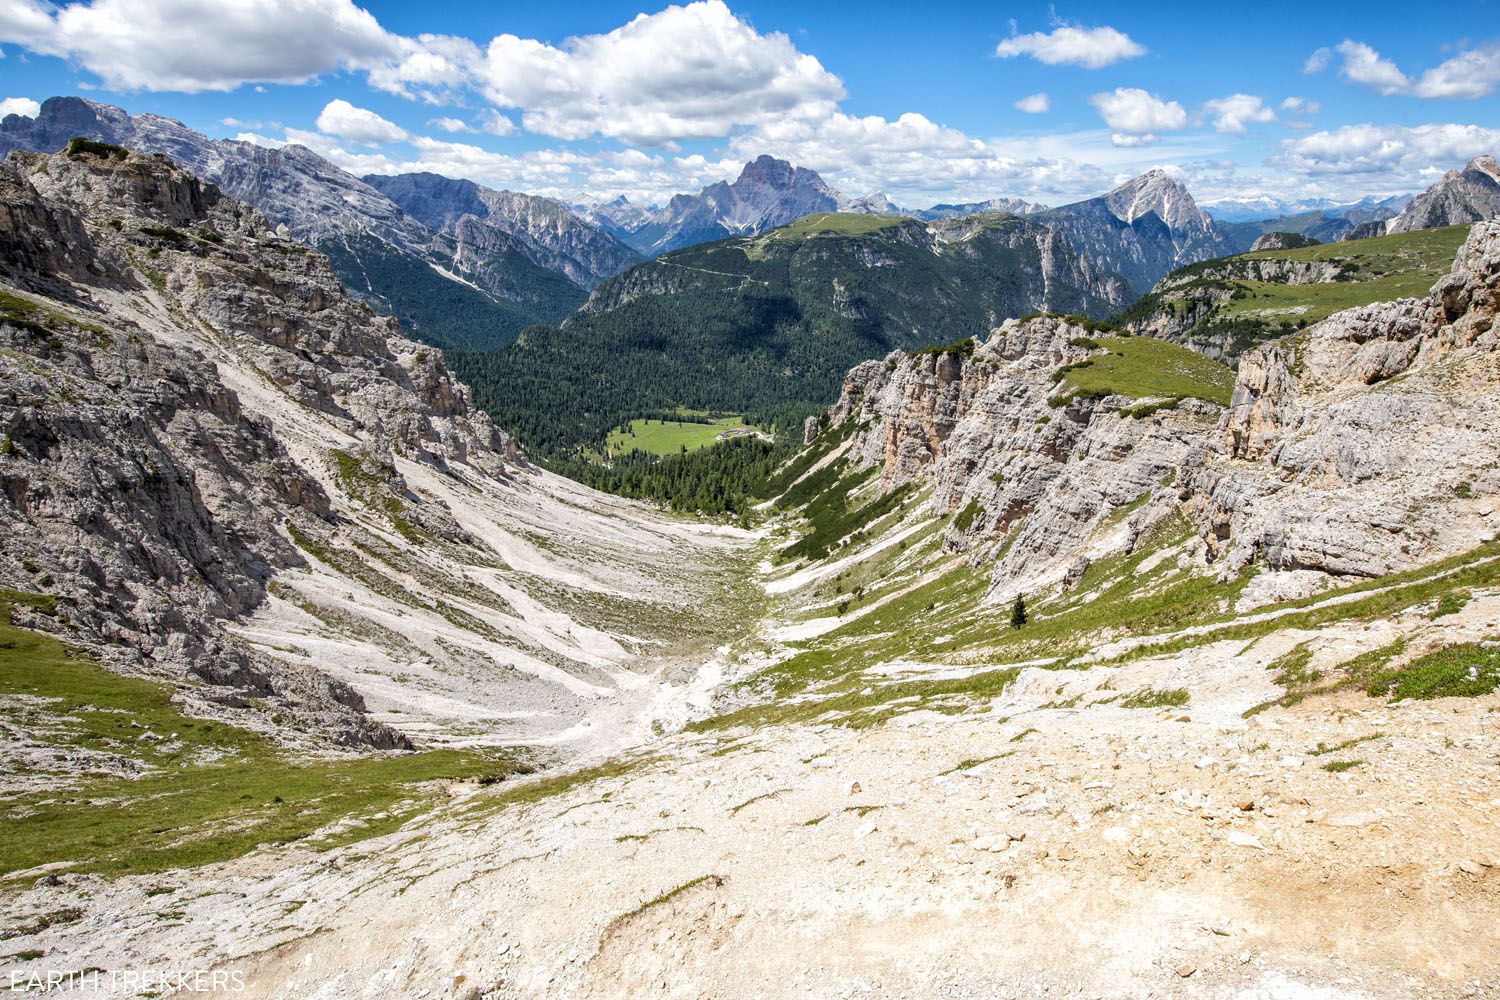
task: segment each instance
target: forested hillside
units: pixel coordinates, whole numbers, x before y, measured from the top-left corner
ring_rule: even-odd
[[[736,413],[787,404],[826,404],[836,395],[845,370],[861,360],[982,335],[1008,317],[1048,309],[1101,317],[1126,303],[1125,282],[1079,258],[1063,236],[1020,218],[998,214],[929,223],[897,218],[830,214],[809,217],[759,237],[730,239],[671,253],[602,284],[585,307],[560,327],[531,326],[514,344],[494,352],[453,354],[451,360],[487,411],[543,462],[575,458],[602,442],[610,429],[640,414],[680,407]]]

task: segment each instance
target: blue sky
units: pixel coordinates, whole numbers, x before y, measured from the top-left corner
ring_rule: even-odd
[[[1092,194],[1154,165],[1180,170],[1199,199],[1328,197],[1341,200],[1420,189],[1477,153],[1500,151],[1500,18],[1491,2],[1449,3],[1440,17],[1415,17],[1409,4],[1335,3],[1204,5],[867,3],[860,6],[706,0],[679,6],[614,3],[355,3],[345,0],[86,0],[59,7],[36,0],[0,0],[0,96],[5,110],[26,113],[47,95],[81,93],[139,112],[164,113],[216,137],[303,143],[356,173],[429,169],[498,186],[584,200],[621,194],[650,202],[736,174],[743,160],[766,151],[814,168],[851,195],[883,190],[901,205],[1013,195],[1055,204]]]

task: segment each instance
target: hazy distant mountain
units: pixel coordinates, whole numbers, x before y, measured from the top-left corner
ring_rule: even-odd
[[[632,231],[626,241],[641,253],[653,256],[678,248],[737,235],[756,235],[816,212],[837,212],[845,200],[814,171],[764,154],[746,165],[735,182],[718,182],[693,195],[677,194],[645,224]]]
[[[1434,186],[1415,198],[1388,226],[1390,233],[1467,223],[1500,217],[1500,167],[1492,155],[1473,158],[1462,170],[1449,172]]]
[[[658,210],[658,206],[639,206],[633,203],[623,194],[613,200],[573,206],[573,211],[581,217],[622,240],[646,224]]]
[[[949,203],[939,204],[913,213],[918,219],[935,219],[952,218],[981,213],[1002,212],[1018,215],[1029,215],[1045,210],[1047,206],[1018,199],[1002,197],[979,202],[953,204]]]

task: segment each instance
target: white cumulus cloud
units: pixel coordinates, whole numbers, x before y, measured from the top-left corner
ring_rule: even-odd
[[[475,131],[469,124],[461,119],[453,117],[441,117],[428,120],[428,125],[449,133],[467,133]]]
[[[1014,107],[1026,113],[1033,114],[1044,113],[1050,110],[1051,102],[1049,95],[1045,93],[1036,93],[1022,98],[1014,103]]]
[[[1089,99],[1113,133],[1110,139],[1118,146],[1138,146],[1157,142],[1159,132],[1177,130],[1187,127],[1188,119],[1186,111],[1178,102],[1165,100],[1143,89],[1122,87],[1110,92],[1095,94]]]
[[[1335,48],[1343,60],[1339,74],[1352,82],[1369,87],[1386,96],[1400,95],[1431,99],[1476,99],[1490,96],[1500,85],[1500,40],[1465,49],[1451,58],[1417,76],[1408,75],[1393,62],[1365,43],[1346,39]]]
[[[998,44],[995,54],[1002,58],[1029,56],[1049,65],[1075,65],[1097,70],[1120,61],[1145,55],[1146,49],[1124,33],[1112,27],[1104,26],[1090,28],[1063,24],[1050,31],[1011,36]]]
[[[1277,165],[1303,175],[1377,175],[1390,182],[1419,186],[1431,183],[1434,173],[1460,166],[1473,157],[1500,149],[1500,129],[1464,124],[1432,124],[1413,126],[1358,124],[1317,132],[1283,142]]]
[[[19,44],[38,53],[66,58],[97,75],[112,89],[193,92],[232,90],[247,82],[302,83],[334,70],[373,66],[400,54],[399,40],[381,27],[375,17],[349,0],[185,0],[92,0],[57,6],[37,0],[5,0],[0,5],[0,41]]]
[[[1369,45],[1346,39],[1337,46],[1337,50],[1344,60],[1339,75],[1354,82],[1374,88],[1384,95],[1400,93],[1410,88],[1410,82],[1402,71],[1393,63],[1383,57]]]
[[[40,113],[40,103],[30,98],[18,97],[9,97],[0,100],[0,119],[13,114],[34,118]]]
[[[322,110],[316,120],[317,128],[324,133],[341,137],[355,142],[372,145],[407,139],[407,132],[394,123],[367,109],[357,107],[342,99],[336,99],[329,102]]]
[[[1212,119],[1213,126],[1217,131],[1232,134],[1243,134],[1250,123],[1267,123],[1277,120],[1274,111],[1265,105],[1261,97],[1240,93],[1205,102],[1204,109]]]
[[[409,41],[400,60],[370,75],[372,84],[395,92],[429,94],[433,88],[451,87],[460,79],[500,109],[519,109],[523,126],[533,132],[569,140],[600,136],[648,146],[665,146],[682,141],[721,138],[737,130],[787,118],[817,118],[831,113],[846,94],[841,80],[780,32],[761,33],[718,0],[699,0],[637,17],[610,32],[572,37],[557,45],[509,34],[496,35],[481,51],[465,41],[431,35]]]

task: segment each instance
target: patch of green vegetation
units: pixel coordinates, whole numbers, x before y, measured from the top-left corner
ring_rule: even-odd
[[[1077,399],[1115,395],[1143,398],[1165,397],[1177,400],[1192,397],[1227,407],[1233,389],[1234,375],[1230,369],[1196,351],[1153,338],[1116,336],[1102,339],[1099,343],[1105,352],[1059,369],[1064,391],[1048,402],[1055,407],[1066,405]]]
[[[1430,565],[1275,605],[1261,610],[1285,612],[1275,615],[1266,614],[1254,621],[1238,621],[1226,614],[1218,617],[1219,625],[1196,634],[1143,644],[1131,650],[1129,659],[1168,654],[1187,648],[1226,640],[1247,641],[1281,629],[1313,631],[1326,624],[1342,621],[1369,621],[1436,600],[1450,591],[1500,583],[1500,543],[1491,542]],[[1332,599],[1353,597],[1362,593],[1366,596],[1340,603]],[[1213,624],[1211,617],[1199,624]]]
[[[734,431],[749,433],[753,431],[740,414],[710,419],[691,420],[659,418],[637,418],[623,428],[618,427],[611,431],[606,440],[606,451],[611,454],[627,453],[634,450],[656,455],[669,455],[713,445],[725,439],[721,436]]]
[[[155,226],[144,226],[139,230],[142,234],[179,245],[189,242],[190,237],[184,232],[173,227]]]
[[[1133,407],[1123,408],[1117,411],[1120,415],[1135,419],[1143,419],[1160,412],[1174,410],[1182,400],[1173,396],[1172,398],[1140,404]]]
[[[1030,727],[1011,737],[1009,742],[1014,743],[1018,743],[1022,741],[1028,736],[1040,732],[1034,727]]]
[[[781,505],[795,506],[809,493],[803,512],[809,531],[776,554],[778,562],[800,558],[819,559],[828,556],[848,537],[858,541],[860,529],[875,522],[900,507],[917,490],[913,484],[907,484],[886,494],[861,503],[854,497],[855,491],[872,477],[876,469],[872,466],[856,472],[845,472],[845,462],[833,462],[783,496]]]
[[[1133,709],[1157,709],[1186,706],[1190,699],[1189,692],[1183,688],[1161,689],[1146,688],[1129,695],[1120,703],[1122,707]]]
[[[907,352],[907,356],[911,358],[945,354],[952,354],[962,357],[970,357],[977,347],[974,338],[968,337],[951,344],[927,347],[914,351]]]
[[[712,874],[705,874],[678,885],[643,903],[631,911],[616,918],[613,924],[622,923],[656,907],[666,904],[679,895],[699,885],[712,880],[718,885],[722,884],[723,879],[719,876]]]
[[[108,337],[103,328],[91,323],[78,321],[62,313],[46,309],[26,299],[0,289],[0,320],[44,337],[51,338],[61,329],[68,326],[91,332],[102,338]]]
[[[1463,610],[1472,600],[1472,592],[1464,589],[1441,595],[1431,616],[1433,620],[1455,614]]]
[[[1373,697],[1387,697],[1393,701],[1408,699],[1425,700],[1442,697],[1475,697],[1491,693],[1500,685],[1500,645],[1472,642],[1447,646],[1424,655],[1398,668],[1380,672],[1370,679],[1365,689]]]
[[[961,533],[966,533],[972,525],[976,518],[984,514],[984,509],[977,498],[973,498],[954,518],[954,526]]]
[[[952,767],[940,772],[938,776],[944,776],[962,771],[970,770],[993,761],[1010,757],[1014,755],[1017,751],[1008,751],[981,758],[967,758]]]
[[[866,728],[883,722],[902,712],[926,708],[951,714],[964,710],[969,704],[999,696],[1019,672],[1018,668],[978,672],[964,677],[935,680],[913,680],[869,686],[823,697],[811,697],[795,701],[751,706],[729,714],[692,723],[687,727],[693,731],[709,731],[741,725],[753,725],[803,723],[826,717],[834,723],[852,728]]]
[[[10,625],[11,608],[23,603],[46,613],[56,613],[56,597],[7,593],[0,597],[0,694],[25,699],[9,710],[27,732],[61,749],[132,760],[145,774],[132,779],[88,772],[67,790],[20,794],[0,804],[0,820],[8,831],[0,850],[0,872],[11,873],[59,863],[69,870],[112,874],[149,872],[221,861],[246,853],[259,845],[297,841],[343,819],[348,825],[315,843],[326,848],[392,831],[438,799],[425,785],[440,779],[498,779],[524,768],[509,756],[449,750],[314,760],[294,758],[255,733],[220,722],[184,716],[164,686],[147,680],[116,675],[69,651],[56,640]]]
[[[744,809],[758,802],[770,799],[778,796],[784,793],[788,789],[780,789],[754,796],[732,807],[730,811],[731,815],[737,814]]]
[[[86,156],[91,156],[108,159],[123,160],[129,156],[129,150],[121,146],[93,140],[80,136],[74,136],[68,143],[64,151],[66,156],[73,159],[80,159]]]
[[[845,236],[858,236],[894,227],[903,221],[900,217],[871,215],[859,213],[823,213],[803,217],[787,225],[771,231],[765,237],[775,239],[802,239],[822,235]]]
[[[1324,770],[1333,773],[1341,773],[1356,767],[1364,765],[1366,761],[1359,759],[1332,761],[1322,765]]]
[[[1114,320],[1125,324],[1168,312],[1180,315],[1191,310],[1198,319],[1182,336],[1187,344],[1228,348],[1231,358],[1263,342],[1295,335],[1300,330],[1346,308],[1409,297],[1422,297],[1449,269],[1470,228],[1462,225],[1284,250],[1270,250],[1197,263],[1173,272],[1159,284],[1163,291],[1149,293]],[[1330,280],[1306,283],[1260,280],[1257,276],[1267,261],[1330,267]]]

